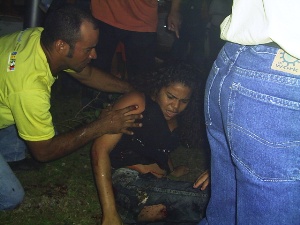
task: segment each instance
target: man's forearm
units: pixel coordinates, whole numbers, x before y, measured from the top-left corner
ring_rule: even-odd
[[[80,73],[70,73],[71,76],[78,80],[85,85],[98,90],[100,91],[109,92],[126,93],[132,90],[133,90],[132,86],[127,82],[120,79],[119,78],[112,75],[94,67],[88,66]]]
[[[52,139],[44,141],[27,141],[27,143],[33,154],[33,155],[37,160],[45,162],[55,160],[67,155],[75,151],[89,142],[98,137],[106,133],[106,126],[101,126],[95,121],[91,123],[82,127],[66,133],[57,135],[52,138]]]

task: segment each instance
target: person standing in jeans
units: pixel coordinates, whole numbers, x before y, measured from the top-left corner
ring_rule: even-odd
[[[212,67],[206,86],[205,109],[207,129],[211,150],[211,198],[206,213],[206,217],[198,224],[203,225],[232,225],[236,224],[243,225],[251,224],[270,225],[295,225],[300,223],[300,128],[300,40],[300,32],[298,28],[300,2],[296,0],[283,1],[277,0],[234,0],[231,15],[224,20],[221,26],[221,38],[228,41],[222,49]]]

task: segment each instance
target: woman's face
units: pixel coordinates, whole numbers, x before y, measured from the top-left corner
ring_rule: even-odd
[[[173,83],[166,87],[163,87],[158,93],[155,99],[154,99],[159,105],[163,113],[166,120],[170,120],[174,118],[186,108],[189,102],[192,92],[190,88],[186,86],[181,83]]]

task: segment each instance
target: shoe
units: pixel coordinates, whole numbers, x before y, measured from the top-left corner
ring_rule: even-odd
[[[24,159],[19,161],[9,162],[8,163],[12,170],[15,171],[30,171],[39,170],[43,165],[43,163],[41,163],[31,158],[26,158]]]

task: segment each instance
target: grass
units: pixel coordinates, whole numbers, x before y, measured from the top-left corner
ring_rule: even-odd
[[[11,225],[51,225],[69,225],[74,224],[79,225],[96,224],[99,222],[101,209],[98,201],[90,165],[89,150],[87,146],[79,151],[65,158],[46,164],[38,171],[32,171],[28,172],[24,171],[18,172],[17,175],[24,187],[26,194],[24,201],[21,206],[14,210],[5,212],[0,212],[0,224]]]
[[[96,188],[94,182],[90,159],[90,143],[74,153],[61,159],[44,164],[40,170],[36,171],[19,171],[16,174],[23,186],[26,194],[23,202],[17,209],[9,211],[0,211],[0,225],[94,225],[101,224],[101,208],[98,200]],[[87,110],[82,110],[80,87],[76,84],[71,82],[72,88],[67,88],[59,82],[53,87],[52,108],[53,120],[58,132],[64,132],[88,122],[95,118],[97,114],[96,110],[91,109]],[[207,166],[205,151],[197,149],[188,149],[181,147],[173,154],[174,165],[187,164],[190,168],[190,173],[183,179],[193,181]]]

